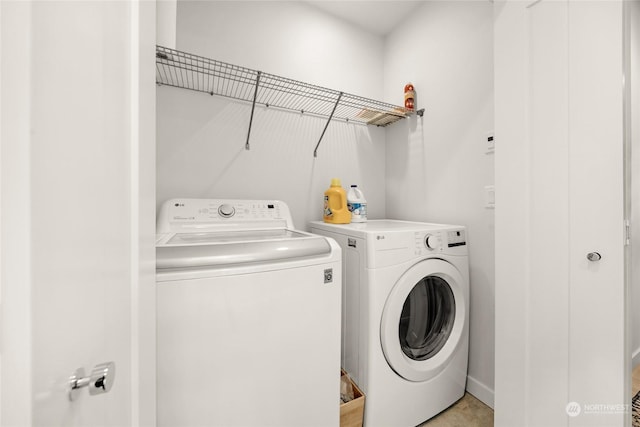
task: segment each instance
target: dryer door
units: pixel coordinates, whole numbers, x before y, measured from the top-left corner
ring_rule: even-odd
[[[384,355],[389,365],[397,374],[410,381],[424,381],[434,377],[446,367],[463,338],[466,340],[467,304],[468,291],[461,274],[452,264],[440,259],[429,259],[417,263],[401,276],[389,295],[383,311],[380,335]]]

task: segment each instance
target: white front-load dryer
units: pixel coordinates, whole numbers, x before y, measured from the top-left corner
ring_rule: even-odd
[[[416,426],[444,410],[464,395],[467,375],[468,351],[469,275],[465,228],[460,226],[388,220],[371,220],[365,223],[341,225],[311,222],[311,232],[334,238],[343,250],[342,364],[366,395],[364,423],[366,427],[385,426],[403,427]]]

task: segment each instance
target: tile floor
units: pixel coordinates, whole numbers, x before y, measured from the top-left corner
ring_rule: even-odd
[[[449,408],[435,417],[420,425],[419,427],[493,427],[494,423],[494,413],[492,409],[469,393],[465,393],[462,399],[461,399]]]

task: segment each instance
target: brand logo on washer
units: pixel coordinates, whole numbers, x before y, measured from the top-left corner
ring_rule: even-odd
[[[333,279],[333,269],[331,268],[329,269],[325,269],[324,272],[324,282],[325,284],[332,283]]]
[[[383,235],[377,235],[376,238],[377,240],[381,240],[385,239],[385,236]]]

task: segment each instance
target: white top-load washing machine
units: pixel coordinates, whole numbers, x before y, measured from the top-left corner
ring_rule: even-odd
[[[334,238],[343,249],[343,341],[342,364],[366,395],[364,426],[404,427],[415,426],[444,410],[464,395],[466,383],[468,356],[468,339],[469,277],[465,227],[459,226],[389,220],[370,220],[365,223],[338,225],[315,222],[310,223],[311,232]]]
[[[163,204],[158,216],[156,248],[157,260],[157,426],[339,426],[341,269],[341,249],[332,239],[295,230],[287,204],[279,201],[173,199]]]

